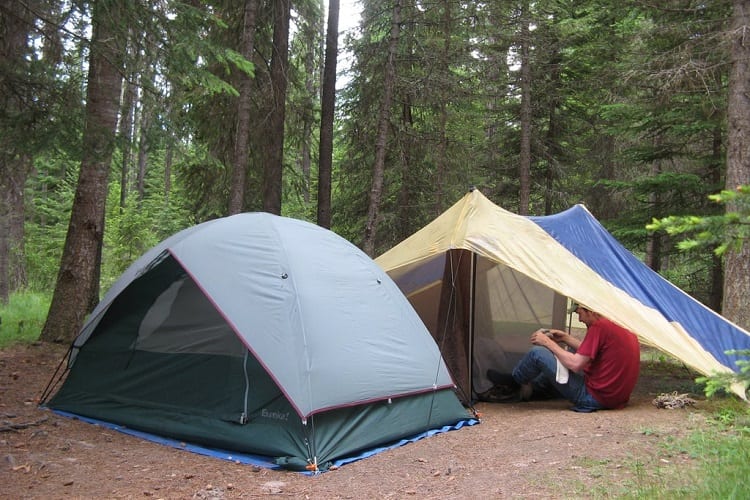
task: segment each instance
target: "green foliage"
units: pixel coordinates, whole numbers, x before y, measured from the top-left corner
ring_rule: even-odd
[[[62,155],[57,158],[40,157],[36,162],[37,176],[28,179],[26,190],[26,197],[25,250],[27,279],[29,288],[34,291],[47,292],[54,287],[63,247],[67,232],[70,213],[76,188],[78,168],[74,161]]]
[[[682,252],[703,248],[713,248],[715,254],[720,256],[731,246],[746,245],[750,232],[750,186],[744,185],[732,190],[725,190],[709,197],[713,202],[732,208],[721,215],[701,216],[693,215],[671,216],[655,219],[646,228],[651,231],[664,231],[671,236],[681,236],[687,238],[677,243]],[[737,361],[739,372],[716,374],[698,379],[701,383],[706,384],[705,391],[708,396],[730,390],[732,385],[739,384],[747,390],[750,385],[750,351],[744,350],[731,350],[726,353],[744,358]]]
[[[709,197],[713,202],[730,206],[732,208],[722,215],[705,216],[689,215],[664,217],[660,219],[655,219],[646,228],[651,231],[664,231],[670,235],[678,235],[686,238],[677,245],[682,250],[711,247],[717,255],[721,255],[732,245],[740,245],[746,243],[750,234],[750,185],[739,186],[734,190],[724,190],[719,193]]]
[[[150,209],[144,210],[138,200],[137,194],[131,194],[127,199],[125,206],[121,209],[111,210],[107,217],[102,261],[101,280],[102,290],[106,291],[114,281],[130,264],[147,250],[159,242],[159,234],[153,231],[154,225],[158,223]]]
[[[679,222],[697,235],[679,246],[703,251],[669,258],[665,275],[694,295],[706,290],[713,255],[695,242],[713,242],[722,252],[723,237],[746,238],[747,218],[739,191],[729,214],[718,216],[719,204],[707,202],[707,193],[718,191],[723,166],[728,52],[723,43],[732,3],[725,0],[678,9],[643,3],[619,5],[601,0],[529,3],[532,119],[531,213],[554,212],[583,201],[627,247],[643,254],[651,237],[643,221],[688,215],[686,207],[700,217]],[[113,174],[105,231],[102,277],[103,288],[148,246],[187,225],[225,215],[235,136],[237,75],[253,75],[252,117],[244,210],[260,210],[268,116],[273,110],[267,63],[272,59],[273,9],[259,5],[254,57],[248,62],[237,51],[243,21],[242,2],[132,2],[120,25],[136,34],[125,65],[137,75],[131,82],[141,85],[136,117],[151,117],[147,132],[136,119],[129,151],[118,151],[124,157],[142,147],[147,158],[147,186],[142,197],[130,195],[122,208],[115,204],[120,192]],[[517,4],[498,2],[404,4],[396,66],[396,86],[389,122],[384,193],[378,224],[378,250],[384,250],[418,229],[474,185],[509,211],[518,209],[520,78],[517,64],[521,43]],[[33,82],[22,94],[31,107],[2,121],[3,138],[22,146],[35,168],[26,191],[26,263],[31,289],[48,291],[54,284],[74,192],[83,120],[88,23],[85,4],[74,3],[66,10],[37,23],[39,31],[31,34],[29,67],[12,80]],[[350,55],[349,85],[337,92],[332,211],[333,230],[356,243],[362,236],[375,152],[374,140],[393,2],[381,0],[362,1],[363,23],[339,48]],[[317,123],[323,16],[319,2],[295,3],[287,101],[282,214],[314,221]],[[167,146],[174,155],[171,193],[161,189]],[[658,243],[662,256],[673,253],[673,241],[665,235]],[[60,58],[47,59],[48,50],[57,48]]]
[[[120,185],[114,182],[110,182],[109,204],[106,216],[101,275],[101,289],[105,292],[130,264],[152,247],[169,236],[195,223],[187,207],[186,197],[179,187],[174,187],[170,193],[165,192],[163,163],[155,161],[153,167],[148,170],[145,181],[145,192],[143,197],[137,192],[132,192],[128,195],[124,206],[119,206],[120,192]]]
[[[11,294],[9,303],[5,305],[0,304],[0,349],[15,343],[29,343],[34,341],[38,338],[44,323],[51,299],[51,295],[25,290]]]
[[[229,195],[227,166],[202,147],[196,147],[188,151],[183,160],[175,165],[175,170],[183,187],[187,208],[197,221],[204,221],[225,215],[227,210],[227,202]]]
[[[743,350],[730,350],[725,353],[729,355],[741,357],[736,363],[739,368],[739,372],[727,373],[716,373],[709,377],[701,377],[697,379],[698,383],[705,384],[705,394],[710,397],[717,394],[730,393],[732,386],[738,385],[742,387],[746,393],[750,385],[750,350],[746,349]]]
[[[707,194],[706,184],[700,176],[692,173],[663,172],[655,175],[642,176],[627,180],[602,180],[597,184],[612,192],[617,192],[632,202],[628,210],[618,218],[607,221],[607,227],[618,240],[635,248],[644,247],[649,234],[644,225],[644,221],[674,214],[684,213],[699,206]]]
[[[205,5],[195,6],[186,2],[171,2],[173,12],[160,18],[160,23],[152,31],[163,32],[163,42],[168,54],[164,61],[171,79],[190,93],[206,97],[218,94],[237,96],[238,92],[227,78],[235,68],[249,75],[254,76],[254,65],[231,47],[223,45],[208,35],[211,31],[225,32],[228,27],[221,17],[221,11]]]

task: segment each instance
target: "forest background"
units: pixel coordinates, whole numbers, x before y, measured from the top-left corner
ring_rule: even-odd
[[[180,229],[220,216],[259,210],[312,221],[339,233],[374,257],[416,231],[475,186],[503,208],[521,214],[550,214],[582,202],[629,249],[674,283],[741,326],[750,328],[750,245],[725,245],[747,239],[746,187],[750,182],[750,2],[746,0],[689,1],[589,0],[455,1],[361,0],[357,27],[339,34],[340,0],[135,0],[0,0],[0,303],[18,293],[34,293],[49,297],[50,307],[41,340],[70,342],[101,294],[142,252]],[[652,226],[694,230],[702,244],[680,253],[677,238],[646,224],[669,216],[687,216]]]

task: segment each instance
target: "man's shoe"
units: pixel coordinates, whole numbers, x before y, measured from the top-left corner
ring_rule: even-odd
[[[493,369],[488,369],[486,375],[491,382],[496,385],[513,387],[517,389],[518,385],[513,378],[511,374],[507,373],[503,373]]]
[[[497,385],[486,391],[477,395],[478,400],[486,402],[501,403],[511,403],[520,401],[518,387],[501,385]]]
[[[533,394],[533,387],[531,383],[527,383],[520,386],[519,395],[520,400],[525,401],[530,400]]]

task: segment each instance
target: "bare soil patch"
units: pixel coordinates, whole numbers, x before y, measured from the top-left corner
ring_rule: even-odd
[[[293,472],[268,470],[204,456],[146,441],[112,430],[59,416],[38,406],[38,399],[66,351],[59,345],[38,344],[31,346],[13,346],[0,352],[0,498],[37,499],[74,498],[116,498],[213,499],[278,497],[342,499],[381,498],[580,498],[622,494],[669,477],[691,465],[692,458],[663,444],[697,429],[704,422],[703,409],[707,405],[700,394],[690,392],[697,405],[675,410],[657,408],[652,402],[659,393],[696,391],[691,372],[670,363],[644,363],[641,379],[630,405],[624,410],[579,414],[570,411],[566,401],[549,401],[512,404],[477,404],[483,423],[424,439],[313,477]]]

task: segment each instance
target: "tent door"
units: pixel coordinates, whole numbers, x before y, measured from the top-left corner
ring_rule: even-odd
[[[244,354],[243,363],[243,373],[245,385],[244,395],[243,400],[243,410],[241,414],[239,419],[239,423],[243,425],[247,424],[248,420],[248,404],[250,388],[250,384],[248,371],[248,367],[249,351],[246,350]]]

